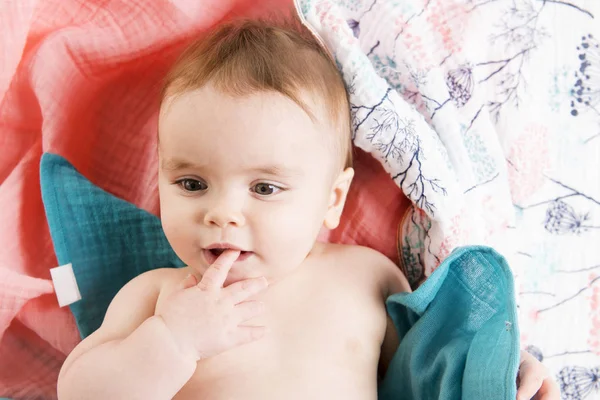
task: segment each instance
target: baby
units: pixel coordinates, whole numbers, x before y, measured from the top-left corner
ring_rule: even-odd
[[[187,268],[155,270],[135,278],[120,291],[111,304],[101,327],[77,346],[63,365],[57,386],[60,399],[324,399],[365,400],[377,398],[378,373],[383,374],[399,343],[384,303],[389,294],[411,290],[406,279],[390,260],[370,248],[320,243],[316,240],[321,228],[333,229],[338,225],[352,178],[349,104],[343,80],[329,56],[304,27],[292,25],[279,26],[261,22],[241,22],[224,25],[187,49],[167,77],[159,118],[159,190],[161,219],[167,239]],[[529,397],[536,393],[544,378],[531,358],[528,377],[542,377],[537,384],[529,382]]]

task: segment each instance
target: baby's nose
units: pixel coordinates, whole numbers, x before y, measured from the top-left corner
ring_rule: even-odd
[[[241,210],[233,205],[229,205],[223,202],[211,208],[205,215],[204,220],[204,224],[211,226],[217,226],[221,228],[224,228],[228,226],[242,227],[245,223],[245,218]]]

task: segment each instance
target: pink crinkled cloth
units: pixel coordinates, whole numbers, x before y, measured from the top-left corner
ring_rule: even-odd
[[[43,151],[63,155],[98,186],[155,214],[158,210],[156,179],[156,121],[161,78],[187,41],[220,21],[235,16],[253,17],[279,10],[292,11],[288,0],[263,0],[259,3],[249,0],[111,0],[8,0],[0,8],[0,223],[0,395],[15,399],[56,398],[56,382],[59,370],[66,356],[80,340],[73,318],[68,308],[58,308],[49,271],[57,264],[45,217],[39,185],[39,161]],[[321,237],[332,241],[370,245],[397,261],[395,230],[408,202],[376,161],[364,153],[358,153],[357,181],[350,195],[346,216],[339,230]]]

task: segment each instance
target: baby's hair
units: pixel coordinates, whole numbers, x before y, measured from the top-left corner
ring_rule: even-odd
[[[203,87],[209,82],[217,89],[230,95],[243,96],[258,92],[273,91],[281,93],[296,103],[317,123],[316,115],[326,115],[329,120],[320,122],[334,128],[339,138],[335,140],[343,158],[345,168],[352,166],[351,126],[348,96],[343,79],[331,57],[307,28],[297,19],[282,19],[271,18],[263,20],[239,20],[221,24],[206,35],[192,43],[182,54],[166,77],[160,101]],[[315,107],[323,107],[326,113],[319,113],[309,107],[305,100],[307,94]]]

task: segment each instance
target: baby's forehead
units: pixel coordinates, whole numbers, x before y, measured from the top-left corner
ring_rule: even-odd
[[[295,149],[307,158],[322,153],[313,151],[317,147],[328,146],[327,158],[331,158],[336,148],[334,144],[336,133],[331,125],[323,122],[325,118],[314,103],[310,104],[309,112],[287,97],[275,92],[261,92],[243,96],[234,96],[209,87],[166,99],[162,106],[159,124],[159,151],[169,153],[175,151],[179,152],[193,149],[198,141],[203,142],[199,152],[204,152],[222,148],[224,144],[229,147],[236,148],[239,157],[255,154],[263,156],[267,154],[271,157],[290,155]],[[305,98],[306,105],[312,100]]]
[[[305,129],[316,130],[320,132],[322,140],[337,140],[340,133],[336,131],[336,125],[332,123],[324,105],[324,100],[314,93],[302,89],[292,98],[276,91],[257,91],[240,95],[224,91],[212,84],[208,84],[203,87],[166,97],[161,104],[159,116],[159,135],[168,132],[189,121],[202,120],[202,125],[198,125],[198,129],[207,128],[206,124],[216,120],[221,123],[225,120],[246,120],[250,123],[259,123],[259,127],[270,129],[276,129],[281,128],[283,134],[292,127],[301,127]],[[240,140],[251,140],[253,135],[240,135]],[[248,125],[247,129],[251,131],[253,127]]]

